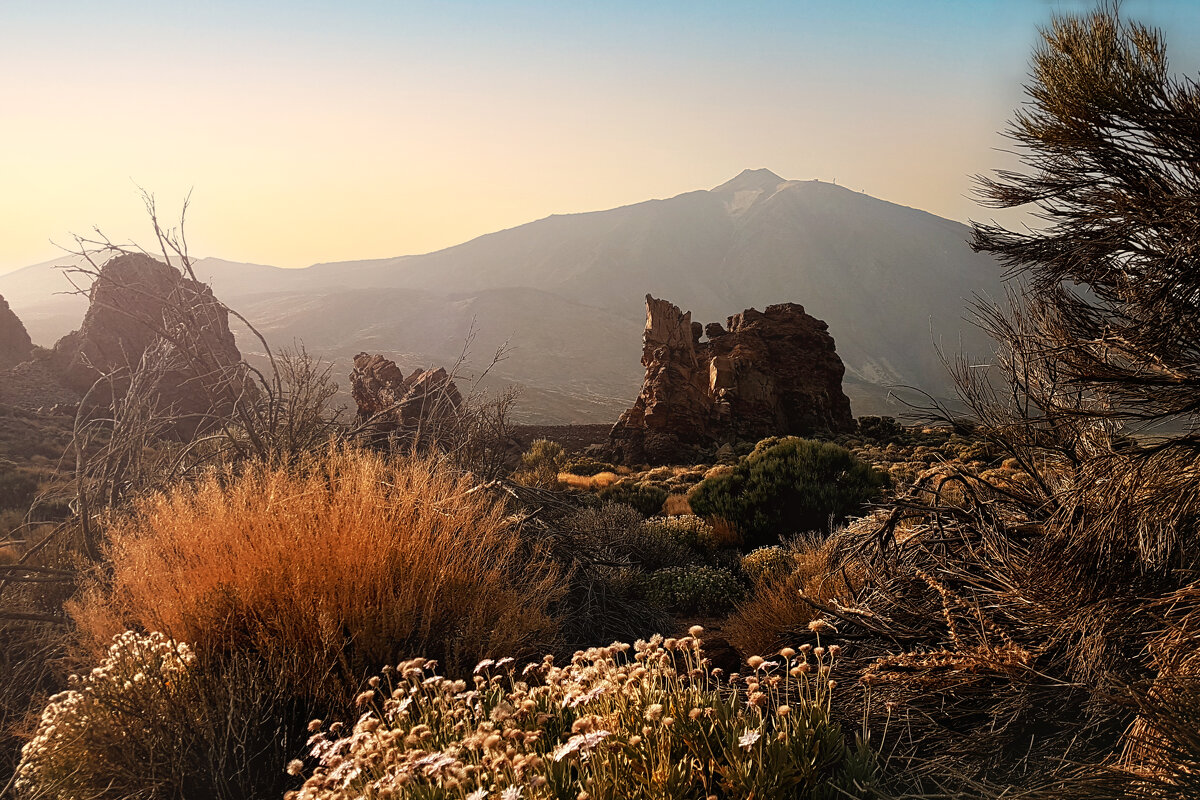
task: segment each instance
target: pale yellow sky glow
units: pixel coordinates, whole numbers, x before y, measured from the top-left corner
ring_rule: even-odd
[[[195,254],[284,266],[425,252],[551,214],[600,209],[717,185],[745,168],[766,167],[787,178],[832,180],[882,198],[960,220],[983,215],[970,198],[971,175],[1000,165],[998,129],[1015,104],[1036,25],[1049,17],[1047,3],[1029,3],[1015,23],[990,31],[1003,6],[980,3],[973,13],[944,14],[946,31],[894,31],[889,18],[871,21],[866,3],[838,15],[789,5],[726,19],[718,6],[675,7],[674,15],[626,8],[582,18],[530,3],[478,14],[465,7],[445,19],[430,11],[368,3],[316,4],[281,28],[288,4],[263,3],[256,17],[232,3],[199,19],[142,20],[123,38],[121,15],[159,6],[119,2],[112,18],[69,30],[24,2],[6,27],[0,10],[0,179],[0,272],[56,257],[55,243],[97,225],[115,239],[146,239],[147,229],[135,183],[155,193],[164,212],[175,213],[189,188],[194,189],[188,232]]]

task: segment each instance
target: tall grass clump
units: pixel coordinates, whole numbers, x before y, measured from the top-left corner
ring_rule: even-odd
[[[747,550],[774,544],[784,536],[812,531],[830,532],[831,526],[862,510],[866,504],[879,496],[888,483],[888,478],[838,445],[793,437],[764,440],[732,469],[711,474],[689,492],[688,500],[695,515],[726,520],[743,534]]]
[[[289,800],[338,800],[365,797],[420,798],[499,798],[613,800],[620,798],[827,798],[862,795],[875,780],[875,761],[866,746],[848,747],[841,729],[829,720],[836,646],[784,650],[771,660],[754,657],[748,676],[726,675],[708,666],[696,625],[685,638],[621,644],[578,652],[565,667],[554,666],[551,656],[517,670],[512,658],[479,663],[472,681],[453,681],[435,674],[433,664],[417,657],[385,672],[358,700],[366,710],[352,729],[321,731],[322,723],[314,720],[311,756],[317,765],[299,792],[289,794]],[[300,774],[306,766],[297,759],[288,768]]]
[[[259,464],[212,473],[200,481],[137,501],[131,513],[112,520],[107,532],[108,571],[92,578],[69,607],[84,643],[96,652],[115,634],[130,628],[156,631],[189,644],[200,653],[251,652],[278,669],[278,679],[301,693],[342,692],[386,662],[421,652],[439,659],[451,671],[462,671],[489,654],[540,652],[557,634],[550,606],[561,595],[559,571],[524,541],[499,499],[475,488],[470,477],[431,457],[390,460],[352,449],[335,449],[288,469]]]

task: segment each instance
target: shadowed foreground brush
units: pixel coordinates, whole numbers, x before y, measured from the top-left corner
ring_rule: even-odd
[[[576,797],[585,800],[628,798],[824,798],[859,796],[874,782],[875,762],[867,747],[848,748],[840,728],[829,720],[836,646],[782,650],[772,661],[753,657],[748,676],[725,675],[707,665],[696,625],[685,638],[621,644],[578,652],[565,667],[554,666],[552,656],[519,671],[511,658],[481,661],[471,682],[450,680],[435,674],[435,663],[418,658],[385,671],[357,701],[368,709],[349,732],[314,720],[311,756],[318,765],[303,787],[288,800],[338,800],[365,797],[533,800]],[[288,771],[300,775],[306,764],[296,760]]]

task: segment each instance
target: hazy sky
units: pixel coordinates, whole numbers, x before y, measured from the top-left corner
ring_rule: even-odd
[[[970,200],[970,176],[1001,164],[999,130],[1017,104],[1037,30],[1055,11],[1088,10],[1093,3],[1023,0],[760,2],[514,2],[510,3],[220,0],[171,3],[160,0],[0,0],[0,272],[55,257],[73,233],[99,226],[114,239],[148,238],[135,184],[148,188],[172,212],[194,187],[188,232],[194,253],[283,266],[424,252],[551,214],[600,209],[717,185],[747,167],[766,167],[787,178],[831,180],[882,198],[964,221],[986,214]],[[1163,27],[1175,70],[1196,75],[1200,1],[1125,0],[1124,14]]]

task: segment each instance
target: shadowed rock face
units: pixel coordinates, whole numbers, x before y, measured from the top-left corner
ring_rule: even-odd
[[[10,308],[4,298],[0,295],[0,370],[9,368],[15,365],[29,360],[32,356],[33,344],[22,322]]]
[[[144,364],[154,364],[156,377],[140,388],[153,394],[154,406],[193,420],[183,424],[184,434],[203,426],[201,415],[228,413],[237,397],[247,389],[241,356],[229,327],[227,310],[218,302],[207,285],[188,278],[170,266],[143,254],[123,254],[108,261],[101,269],[89,292],[90,304],[80,329],[60,339],[53,350],[64,383],[81,394],[88,392],[102,375],[115,374],[111,391],[103,384],[94,390],[87,404],[106,405],[129,388],[128,375]]]
[[[354,368],[350,376],[352,394],[357,406],[359,421],[373,420],[379,429],[413,431],[429,426],[436,427],[447,423],[457,416],[463,404],[461,394],[445,369],[416,370],[406,378],[394,362],[378,354],[359,353],[354,360]]]
[[[806,314],[801,306],[791,303],[772,305],[760,312],[752,308],[728,318],[726,326],[714,322],[704,326],[672,304],[647,295],[647,315],[642,362],[647,370],[641,391],[633,406],[623,414],[611,433],[608,447],[611,457],[625,462],[665,463],[688,459],[697,448],[741,440],[754,440],[773,435],[806,435],[820,430],[839,432],[854,429],[849,401],[840,387],[845,370],[824,322]]]

